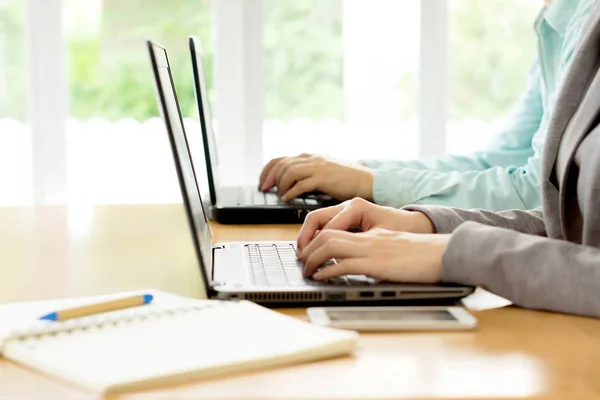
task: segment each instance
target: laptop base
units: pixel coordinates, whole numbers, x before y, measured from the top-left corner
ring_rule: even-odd
[[[359,288],[355,287],[351,289],[347,287],[321,287],[317,289],[313,287],[298,290],[281,288],[265,289],[260,288],[239,290],[225,286],[213,288],[213,297],[224,300],[248,300],[268,307],[317,306],[325,305],[332,306],[367,306],[387,304],[392,305],[442,305],[453,304],[473,292],[474,288],[451,284],[425,285],[406,285],[389,283],[374,285],[367,285]]]
[[[461,299],[468,295],[458,297],[446,298],[448,297],[432,298],[410,299],[384,300],[378,299],[375,301],[353,301],[331,300],[322,300],[308,301],[304,300],[292,301],[282,299],[280,300],[267,301],[256,299],[263,296],[266,293],[257,293],[257,296],[247,296],[248,300],[269,308],[326,307],[347,307],[360,306],[364,307],[399,306],[451,306],[459,304]],[[222,300],[235,300],[241,300],[237,298],[233,299],[229,296],[223,296],[217,294],[211,299]],[[254,300],[249,299],[254,298]]]
[[[294,224],[303,223],[306,216],[312,209],[281,207],[274,207],[246,206],[242,207],[213,205],[205,203],[205,210],[207,210],[209,218],[221,224]]]

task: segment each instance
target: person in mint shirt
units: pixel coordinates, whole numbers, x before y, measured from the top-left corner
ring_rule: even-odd
[[[271,160],[261,173],[259,189],[267,191],[277,186],[281,200],[288,201],[310,191],[321,191],[339,200],[361,197],[382,205],[400,207],[410,204],[429,204],[467,208],[478,208],[496,211],[512,209],[532,209],[540,206],[540,168],[542,150],[556,95],[576,47],[588,13],[596,0],[547,0],[534,24],[538,40],[538,58],[530,70],[526,86],[505,126],[486,149],[466,156],[448,156],[424,161],[378,161],[372,160],[350,165],[307,154],[294,157],[284,157]]]

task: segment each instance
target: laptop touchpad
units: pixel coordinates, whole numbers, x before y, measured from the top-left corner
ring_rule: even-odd
[[[233,283],[238,282],[245,283],[251,281],[250,270],[247,264],[247,256],[244,248],[227,248],[223,249],[215,249],[213,262],[214,264],[214,275],[213,280],[218,282],[227,283]]]

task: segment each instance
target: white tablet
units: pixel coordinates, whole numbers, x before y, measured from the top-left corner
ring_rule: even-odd
[[[463,308],[459,307],[315,307],[307,309],[307,313],[312,323],[335,328],[348,329],[363,331],[394,331],[417,330],[465,330],[474,329],[477,325],[477,320]]]

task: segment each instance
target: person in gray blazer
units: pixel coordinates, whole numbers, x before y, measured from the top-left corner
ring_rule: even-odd
[[[435,206],[410,206],[399,210],[375,205],[360,199],[354,199],[336,206],[312,212],[307,217],[298,237],[298,256],[304,262],[303,273],[319,280],[347,274],[363,274],[387,281],[422,283],[450,282],[483,287],[523,307],[600,317],[600,2],[596,2],[585,27],[571,66],[558,96],[544,149],[541,173],[543,208],[529,211],[516,210],[499,212],[450,208]],[[322,268],[323,263],[332,258],[340,259],[337,264]],[[363,231],[351,234],[357,226]]]

